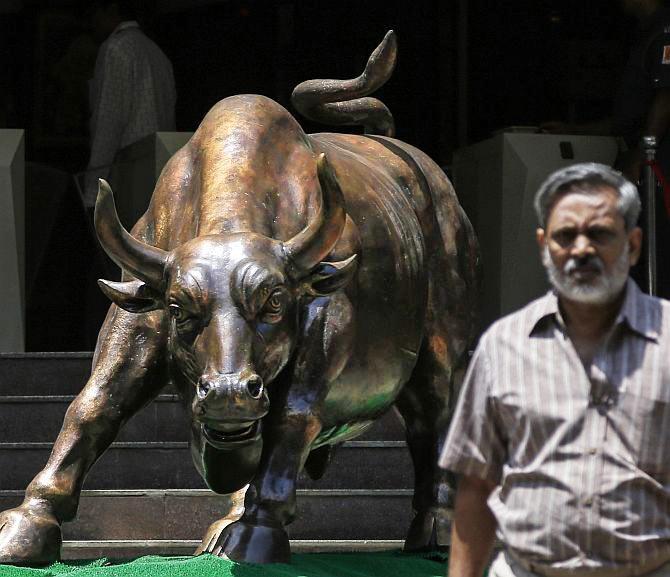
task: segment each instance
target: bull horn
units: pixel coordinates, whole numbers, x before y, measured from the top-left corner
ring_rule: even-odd
[[[284,244],[284,252],[298,277],[308,273],[331,252],[341,235],[345,225],[346,216],[343,194],[326,156],[322,152],[317,159],[317,172],[322,194],[321,206],[315,218],[299,233]]]
[[[161,287],[163,279],[163,273],[168,253],[160,249],[141,242],[132,236],[122,225],[118,216],[111,187],[104,179],[99,179],[99,188],[95,208],[94,219],[95,229],[99,240],[104,250],[119,267],[156,289]]]

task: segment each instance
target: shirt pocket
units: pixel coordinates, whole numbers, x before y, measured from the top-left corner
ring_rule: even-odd
[[[668,399],[647,397],[639,394],[624,392],[619,395],[617,403],[610,409],[609,416],[613,432],[618,436],[619,445],[623,451],[626,458],[634,462],[639,469],[661,482],[670,481],[670,403]]]

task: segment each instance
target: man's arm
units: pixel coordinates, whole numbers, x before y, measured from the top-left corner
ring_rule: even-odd
[[[466,374],[440,460],[440,466],[459,475],[452,528],[449,568],[449,577],[480,577],[489,559],[494,541],[496,522],[487,505],[487,499],[502,477],[503,466],[507,459],[507,446],[492,393],[494,371],[490,359],[490,333],[486,332],[481,338]]]
[[[463,476],[459,479],[452,530],[448,577],[481,577],[486,566],[489,561],[495,538],[496,522],[487,504],[487,500],[491,492],[495,487],[494,483],[471,476]]]

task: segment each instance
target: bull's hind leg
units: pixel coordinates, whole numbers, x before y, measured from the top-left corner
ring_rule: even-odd
[[[437,463],[447,431],[453,404],[466,368],[468,349],[473,345],[478,327],[479,273],[479,253],[473,229],[459,204],[453,188],[441,169],[424,154],[408,145],[393,140],[391,148],[407,161],[417,177],[417,185],[425,192],[430,191],[433,213],[424,213],[422,222],[427,250],[426,270],[430,276],[424,338],[416,368],[397,401],[397,405],[406,422],[408,443],[415,468],[415,490],[413,503],[416,513],[405,544],[406,549],[442,548],[448,544],[447,514],[453,501],[453,485],[447,473],[439,469]],[[391,141],[379,139],[388,145]]]
[[[165,331],[161,330],[162,312],[135,315],[121,310],[113,305],[100,335],[92,373],[85,387],[69,407],[63,425],[46,466],[28,486],[23,503],[19,507],[0,513],[0,563],[25,564],[45,564],[58,559],[61,545],[61,523],[75,516],[84,479],[89,469],[115,438],[121,426],[138,410],[155,397],[164,382],[160,373]]]
[[[453,506],[453,482],[450,474],[438,467],[439,457],[446,435],[457,385],[462,378],[463,359],[450,359],[446,337],[439,335],[428,335],[422,347],[417,365],[411,378],[396,401],[396,405],[404,419],[407,433],[407,440],[413,463],[415,479],[413,506],[415,514],[405,542],[405,549],[410,551],[445,549],[449,542],[448,515]]]

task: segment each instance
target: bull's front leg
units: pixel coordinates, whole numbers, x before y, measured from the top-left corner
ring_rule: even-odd
[[[320,426],[316,417],[304,414],[287,414],[280,428],[271,427],[272,440],[267,448],[267,458],[263,459],[259,473],[249,486],[245,496],[244,512],[239,520],[228,525],[206,550],[218,555],[224,555],[234,560],[256,563],[290,562],[290,549],[288,536],[285,528],[296,516],[296,485],[298,475],[309,452],[309,446],[317,436]]]
[[[341,292],[329,298],[316,299],[308,308],[291,375],[287,376],[287,384],[276,383],[282,394],[272,397],[270,412],[263,422],[264,449],[258,471],[246,492],[244,512],[238,521],[225,525],[218,534],[209,533],[201,550],[236,560],[257,563],[290,562],[290,546],[285,526],[292,522],[296,515],[296,489],[298,476],[321,429],[321,406],[331,386],[344,367],[349,357],[353,341],[353,309],[347,297]]]
[[[75,516],[84,479],[91,466],[115,438],[121,426],[138,410],[154,398],[163,384],[160,371],[165,331],[161,330],[162,313],[157,312],[141,315],[128,313],[113,306],[100,334],[91,376],[85,387],[68,409],[62,429],[55,443],[50,457],[45,467],[28,486],[23,503],[19,507],[0,513],[0,563],[43,565],[58,560],[61,544],[61,523],[70,520]]]

